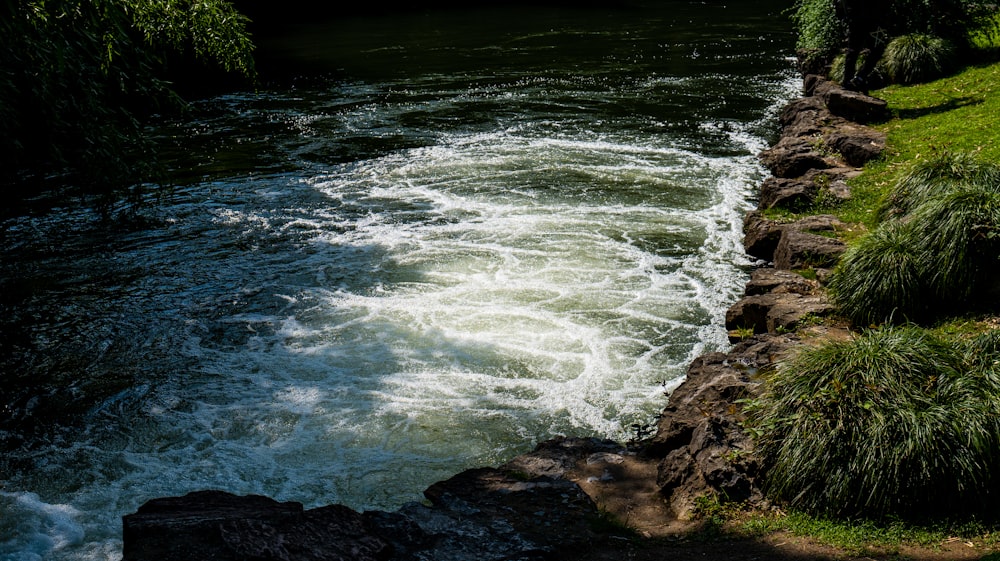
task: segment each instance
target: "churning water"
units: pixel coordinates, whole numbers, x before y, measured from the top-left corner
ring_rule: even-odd
[[[629,438],[632,424],[650,422],[695,355],[727,347],[722,316],[746,280],[740,220],[764,174],[754,155],[765,146],[777,108],[795,92],[783,1],[738,5],[666,3],[623,11],[518,8],[352,19],[301,28],[264,45],[272,63],[308,77],[195,103],[190,115],[157,128],[177,186],[147,201],[141,222],[109,225],[76,203],[7,217],[2,225],[3,401],[0,507],[0,559],[120,559],[120,518],[151,498],[213,488],[303,502],[391,509],[418,498],[425,487],[467,467],[499,463],[556,434]]]

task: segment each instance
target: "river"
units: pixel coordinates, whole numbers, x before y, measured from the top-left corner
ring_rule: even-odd
[[[0,560],[88,560],[121,558],[120,518],[151,498],[210,488],[319,505],[337,502],[359,509],[393,509],[420,498],[422,489],[467,467],[497,464],[556,434],[595,435],[627,441],[635,424],[651,423],[695,355],[728,347],[723,312],[740,295],[750,263],[741,250],[741,221],[765,172],[755,158],[775,132],[775,112],[797,91],[786,2],[662,2],[624,9],[508,7],[351,17],[297,26],[262,41],[261,87],[196,101],[188,113],[154,127],[173,186],[150,190],[133,217],[106,223],[87,205],[68,199],[3,217],[0,227],[0,364],[3,368],[0,428]]]

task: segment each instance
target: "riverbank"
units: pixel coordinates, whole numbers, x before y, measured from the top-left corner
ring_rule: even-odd
[[[815,79],[806,79],[806,92],[814,94],[792,103],[781,118],[786,134],[764,157],[775,176],[762,187],[761,204],[769,214],[751,213],[746,223],[748,253],[776,265],[756,271],[744,298],[726,314],[732,338],[740,340],[731,352],[704,355],[691,364],[686,382],[673,393],[653,439],[631,446],[589,439],[563,439],[542,443],[537,450],[497,468],[474,469],[432,486],[425,492],[430,504],[408,505],[394,513],[354,513],[338,506],[306,511],[292,503],[207,494],[151,502],[126,521],[126,559],[170,558],[169,547],[206,547],[206,543],[180,537],[187,531],[245,558],[251,551],[275,553],[269,558],[390,559],[550,559],[773,558],[796,559],[899,557],[922,559],[976,559],[994,550],[989,542],[946,539],[921,547],[902,545],[882,551],[857,552],[818,544],[785,531],[770,531],[750,540],[733,521],[717,525],[708,509],[712,503],[696,498],[713,489],[734,500],[760,500],[756,469],[747,439],[740,429],[737,400],[753,391],[755,373],[789,346],[847,334],[819,286],[845,245],[835,237],[852,237],[865,226],[830,216],[812,217],[809,210],[834,208],[833,199],[856,201],[860,160],[847,161],[852,147],[866,150],[885,145],[879,130],[855,125],[857,116],[844,124],[859,134],[846,136],[839,127],[827,128],[837,115],[829,106],[863,99]],[[322,550],[308,536],[328,536],[338,531],[337,551]],[[136,539],[158,546],[143,553],[136,549]],[[782,204],[787,205],[785,221],[774,215]],[[161,527],[160,542],[149,539]],[[180,525],[163,526],[171,519]]]

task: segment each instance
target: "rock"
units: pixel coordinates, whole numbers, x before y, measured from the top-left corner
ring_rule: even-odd
[[[799,325],[802,319],[807,315],[824,316],[833,313],[836,309],[824,295],[804,295],[791,292],[750,295],[740,299],[726,311],[726,330],[752,329],[754,333],[778,333],[794,331]]]
[[[773,256],[774,267],[781,269],[802,269],[812,267],[827,267],[832,266],[846,249],[846,244],[836,239],[809,233],[794,227],[785,227]]]
[[[773,261],[774,252],[781,238],[782,232],[781,224],[765,218],[760,211],[750,211],[745,215],[743,228],[744,234],[744,249],[747,254],[768,262]]]
[[[838,86],[826,88],[825,91],[820,85],[816,90],[816,95],[820,95],[831,113],[852,122],[861,123],[869,123],[883,121],[890,117],[886,101],[866,95],[862,93],[848,90]]]
[[[774,146],[760,153],[760,161],[775,177],[784,178],[793,178],[801,176],[811,169],[821,169],[833,166],[824,156],[817,151],[818,139],[809,140],[799,137],[785,136]]]
[[[849,166],[860,167],[870,161],[879,157],[885,149],[886,143],[886,137],[885,133],[880,132],[865,128],[854,126],[844,126],[826,134],[824,138],[826,145],[839,153]]]
[[[156,499],[145,503],[136,513],[123,517],[124,561],[185,561],[203,559],[242,561],[246,559],[284,561],[376,561],[389,559],[392,553],[389,544],[368,531],[360,514],[346,507],[334,506],[305,511],[301,504],[292,502],[281,503],[261,496],[238,496],[218,491],[202,491],[179,497]]]
[[[788,209],[796,209],[808,207],[813,201],[818,190],[814,182],[805,180],[770,177],[765,180],[760,189],[759,209],[769,209],[777,207]]]
[[[746,285],[744,294],[748,296],[769,293],[792,293],[806,295],[814,293],[818,287],[818,283],[806,279],[800,275],[791,271],[768,268],[757,268],[751,274],[751,278]]]
[[[728,353],[709,353],[694,360],[688,369],[685,381],[671,394],[668,406],[662,413],[656,436],[647,443],[645,454],[662,458],[658,467],[657,483],[676,517],[687,520],[692,514],[698,497],[712,492],[737,500],[759,500],[762,495],[756,483],[758,466],[749,440],[739,425],[743,413],[735,401],[753,395],[759,385],[754,376],[758,369],[767,366],[794,343],[791,335],[765,335],[752,338],[737,345]]]

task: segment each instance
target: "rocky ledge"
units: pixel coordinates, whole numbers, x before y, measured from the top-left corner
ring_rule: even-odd
[[[302,561],[432,560],[436,561],[582,559],[593,545],[608,538],[609,519],[645,536],[663,536],[683,530],[697,508],[697,498],[711,494],[733,501],[760,501],[763,496],[758,484],[760,466],[741,424],[740,400],[754,395],[759,383],[757,373],[805,338],[843,336],[846,331],[814,320],[835,312],[819,286],[845,247],[830,234],[849,227],[830,216],[817,216],[781,224],[756,211],[749,213],[744,223],[746,252],[767,264],[753,271],[744,296],[725,315],[735,347],[727,353],[709,353],[694,360],[684,381],[671,395],[651,439],[629,446],[599,439],[561,438],[551,440],[499,467],[468,470],[425,490],[426,503],[410,503],[393,512],[358,512],[340,505],[309,509],[298,503],[209,491],[152,500],[123,519],[125,561],[219,560]],[[884,149],[885,137],[862,124],[886,117],[885,102],[841,88],[816,76],[805,77],[805,97],[791,102],[780,115],[782,138],[760,157],[773,175],[761,187],[759,208],[806,208],[822,197],[849,198],[846,180]]]

